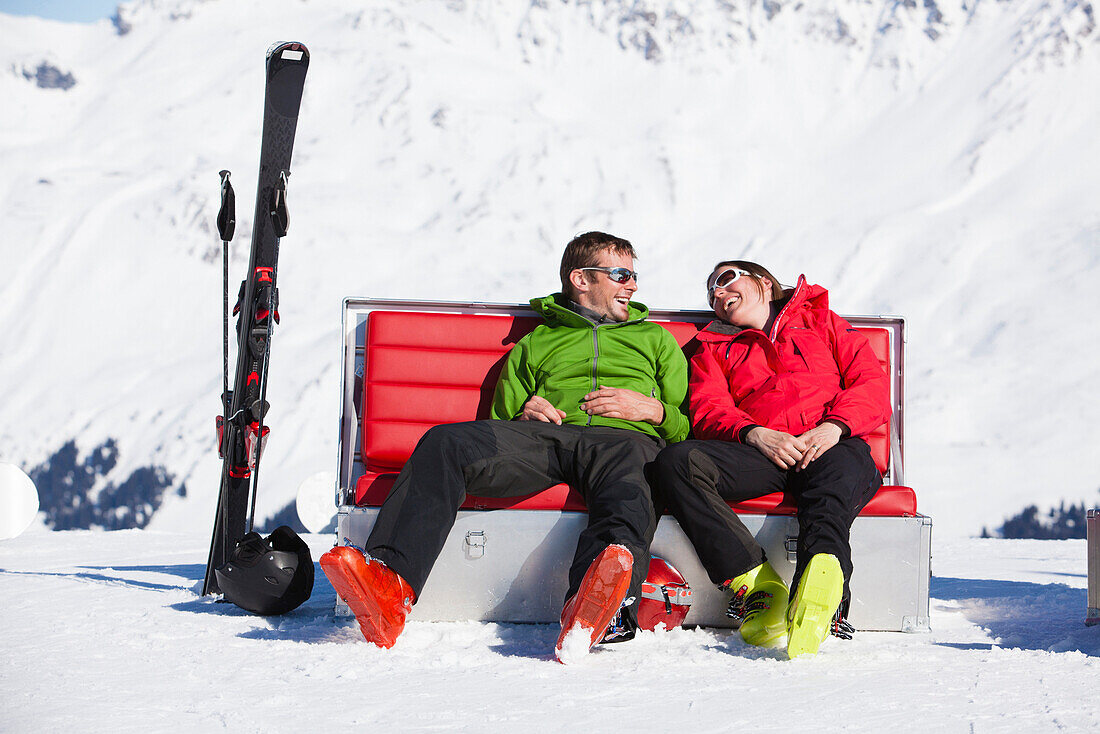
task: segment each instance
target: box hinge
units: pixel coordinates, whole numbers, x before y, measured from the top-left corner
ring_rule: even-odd
[[[798,535],[793,536],[789,535],[785,537],[784,545],[788,562],[795,563],[797,559],[797,551]]]

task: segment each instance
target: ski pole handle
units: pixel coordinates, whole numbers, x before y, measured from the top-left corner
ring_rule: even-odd
[[[217,219],[217,224],[220,236],[223,242],[228,242],[233,238],[235,227],[235,194],[230,181],[230,171],[222,170],[219,174],[221,178],[221,205]]]

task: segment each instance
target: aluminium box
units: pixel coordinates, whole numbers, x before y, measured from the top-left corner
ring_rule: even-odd
[[[583,512],[542,510],[461,510],[409,619],[424,621],[469,620],[507,622],[558,623],[567,585],[568,568],[574,554],[577,539],[588,518]],[[851,582],[852,599],[849,620],[858,630],[928,631],[931,524],[929,517],[919,515],[910,517],[858,517],[851,534],[854,570]],[[684,624],[728,628],[734,625],[725,615],[728,593],[719,591],[704,572],[693,549],[674,517],[662,517],[651,550],[653,555],[666,559],[685,577],[694,592],[694,601]],[[764,547],[770,561],[788,584],[793,574],[797,522],[794,517],[777,515],[740,515],[741,519]],[[379,512],[377,507],[342,507],[338,517],[338,537],[362,546]],[[349,611],[338,598],[337,612],[345,615]]]
[[[1092,509],[1087,511],[1086,522],[1087,536],[1088,576],[1088,596],[1087,601],[1086,624],[1091,625],[1100,624],[1100,509]]]

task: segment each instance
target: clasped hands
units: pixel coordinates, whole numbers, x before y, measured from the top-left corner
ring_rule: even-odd
[[[759,450],[774,463],[782,469],[794,468],[799,472],[838,443],[842,435],[842,428],[835,423],[826,422],[798,436],[758,426],[750,431],[746,437],[745,442]]]
[[[580,405],[582,411],[589,415],[616,418],[629,421],[643,421],[658,425],[664,420],[664,405],[658,400],[630,389],[601,386],[597,389],[585,395]],[[517,420],[531,420],[561,424],[566,412],[557,408],[542,396],[534,395],[525,404]]]

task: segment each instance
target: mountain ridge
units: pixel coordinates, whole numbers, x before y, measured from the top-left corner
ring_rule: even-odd
[[[909,320],[906,475],[940,532],[973,534],[1032,503],[1075,502],[1096,492],[1096,479],[1065,447],[1065,435],[1095,446],[1100,431],[1087,416],[1099,410],[1097,348],[1065,314],[1097,311],[1094,282],[1100,271],[1100,220],[1087,203],[1100,184],[1094,86],[1100,79],[1100,52],[1091,3],[1071,2],[599,2],[387,2],[353,13],[337,2],[146,0],[121,4],[114,23],[66,24],[0,15],[0,31],[11,41],[0,54],[0,88],[13,111],[0,121],[0,251],[12,274],[0,287],[0,328],[13,346],[0,363],[0,458],[32,469],[74,440],[79,460],[113,439],[119,457],[97,486],[121,486],[141,468],[158,467],[187,493],[168,492],[150,527],[210,523],[218,479],[212,427],[220,390],[220,247],[215,230],[218,169],[232,169],[241,205],[230,278],[240,278],[246,259],[261,120],[263,51],[277,38],[301,38],[313,51],[290,180],[291,227],[281,254],[282,326],[276,331],[271,369],[272,434],[258,514],[269,517],[291,502],[298,482],[335,463],[340,299],[349,296],[519,302],[555,289],[560,248],[576,231],[605,228],[633,239],[641,254],[642,302],[657,308],[704,308],[699,275],[729,254],[762,260],[787,283],[802,273],[830,288],[835,309],[847,313],[900,313]],[[44,63],[76,81],[68,89],[40,87],[25,74]],[[1066,345],[1081,346],[1086,359],[1066,359]]]

